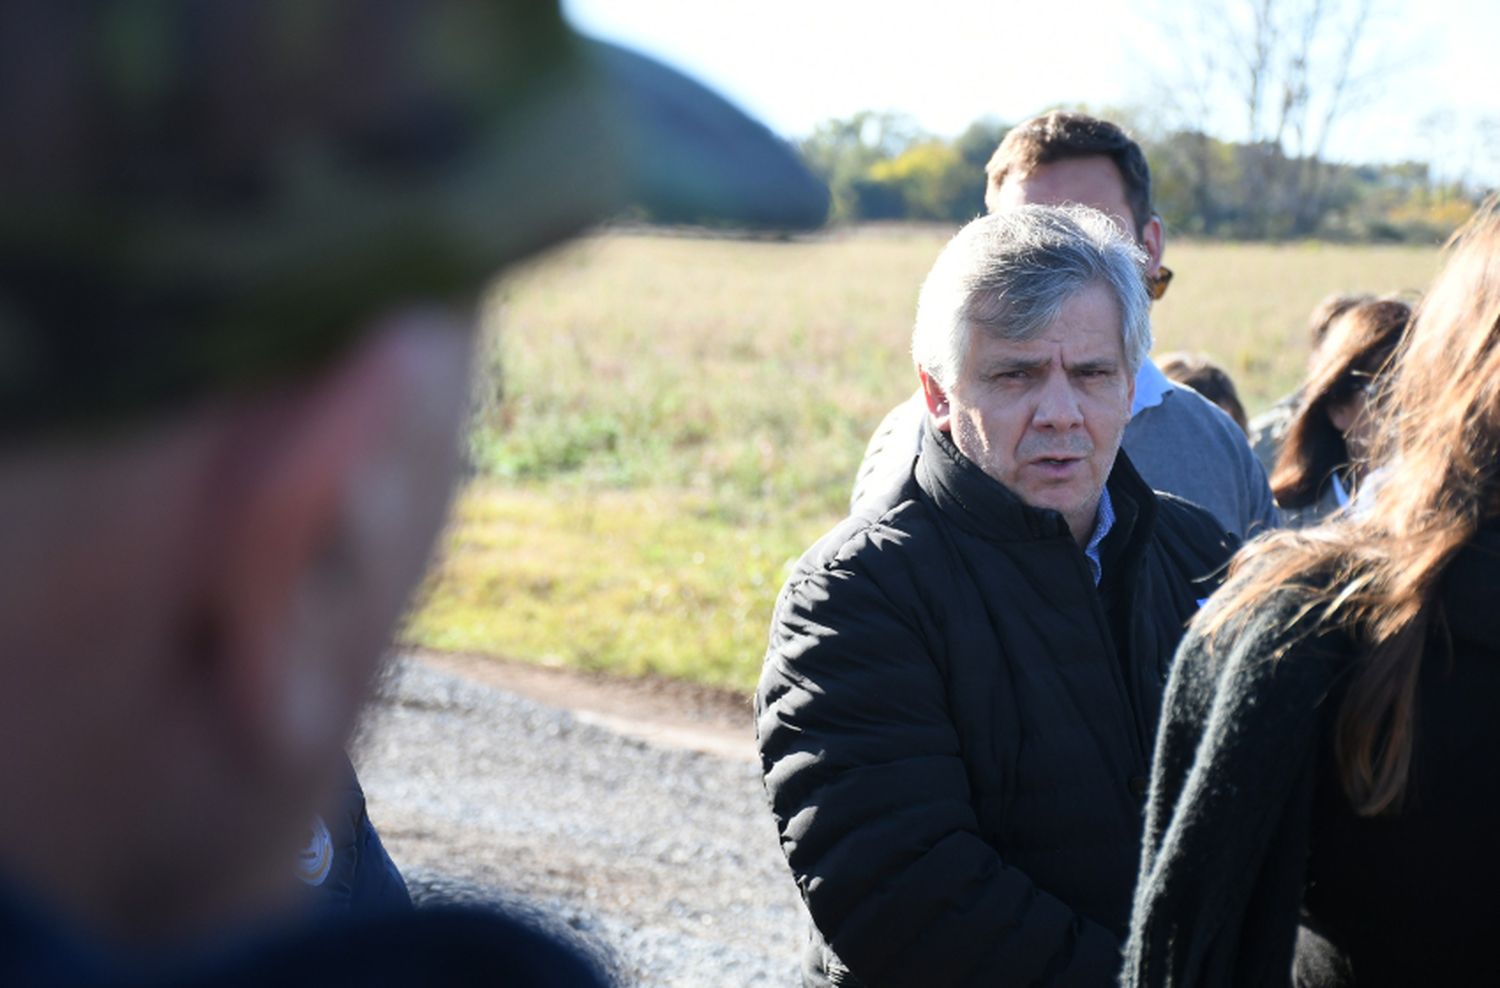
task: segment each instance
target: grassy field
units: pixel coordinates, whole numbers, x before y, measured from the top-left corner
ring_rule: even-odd
[[[587,240],[510,277],[492,294],[471,451],[476,474],[462,493],[439,560],[404,634],[410,643],[633,674],[662,674],[739,687],[750,687],[758,672],[770,609],[791,561],[844,513],[850,481],[870,430],[915,385],[907,348],[917,288],[948,233],[937,229],[874,229],[788,244],[615,233]],[[1274,246],[1172,243],[1166,260],[1178,277],[1154,313],[1156,351],[1203,350],[1230,370],[1252,415],[1296,384],[1305,363],[1305,315],[1328,292],[1421,290],[1437,268],[1436,250],[1404,247]]]

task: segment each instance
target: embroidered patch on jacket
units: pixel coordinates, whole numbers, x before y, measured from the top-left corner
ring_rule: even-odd
[[[326,879],[331,870],[333,850],[330,834],[323,820],[316,815],[310,828],[309,840],[299,854],[296,869],[297,877],[308,886],[320,886]]]

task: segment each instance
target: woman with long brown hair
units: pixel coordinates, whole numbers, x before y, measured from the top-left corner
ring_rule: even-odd
[[[1373,421],[1367,410],[1373,395],[1411,317],[1411,308],[1397,299],[1370,299],[1353,304],[1333,321],[1315,356],[1301,400],[1291,420],[1269,480],[1282,514],[1285,528],[1300,528],[1316,524],[1347,504],[1363,472]]]
[[[1500,217],[1493,199],[1453,240],[1446,266],[1416,314],[1376,408],[1372,455],[1383,471],[1378,491],[1327,525],[1272,535],[1249,545],[1233,566],[1230,582],[1200,612],[1182,645],[1167,693],[1147,811],[1145,847],[1124,974],[1131,985],[1462,984],[1495,981],[1494,932],[1500,921],[1500,630]]]

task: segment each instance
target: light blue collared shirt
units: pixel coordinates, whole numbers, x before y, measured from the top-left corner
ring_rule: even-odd
[[[1177,388],[1148,357],[1142,363],[1135,380],[1135,393],[1131,410],[1132,416],[1147,408],[1161,404],[1165,396]],[[1097,588],[1102,578],[1102,568],[1100,549],[1103,540],[1109,533],[1116,519],[1109,493],[1106,486],[1101,492],[1094,530],[1084,550]]]
[[[1161,404],[1165,395],[1175,390],[1175,386],[1148,357],[1142,363],[1135,380],[1135,393],[1131,411],[1132,417],[1147,408]]]
[[[1330,476],[1331,483],[1336,502],[1339,508],[1343,508],[1348,507],[1350,503],[1350,497],[1339,477],[1338,472],[1335,470]]]
[[[1102,489],[1098,506],[1094,530],[1084,550],[1085,555],[1089,563],[1095,586],[1099,586],[1102,576],[1102,567],[1100,555],[1101,543],[1111,530],[1116,518],[1107,488]]]

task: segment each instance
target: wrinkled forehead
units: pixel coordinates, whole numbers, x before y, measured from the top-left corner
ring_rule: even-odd
[[[1124,362],[1123,319],[1118,301],[1107,285],[1099,281],[1091,281],[1071,293],[1064,299],[1053,317],[1031,328],[1020,328],[989,320],[970,321],[969,356],[973,362],[1033,361],[1044,358],[1067,365],[1105,361]]]

